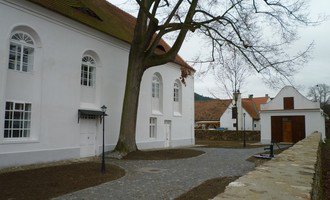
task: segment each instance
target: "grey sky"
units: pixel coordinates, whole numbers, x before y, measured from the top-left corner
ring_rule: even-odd
[[[299,91],[306,95],[308,87],[315,85],[318,83],[325,83],[330,85],[330,20],[327,20],[320,25],[313,27],[301,28],[299,31],[300,39],[295,43],[294,48],[295,51],[303,50],[310,43],[314,41],[315,45],[312,54],[312,59],[309,63],[305,64],[301,70],[294,77],[295,84],[300,86]],[[273,90],[267,87],[257,75],[247,78],[245,86],[242,91],[244,97],[250,94],[254,94],[254,96],[262,96],[266,94],[273,96],[277,94],[278,90]],[[195,92],[208,96],[211,96],[210,91],[217,94],[222,98],[226,98],[226,94],[218,92],[220,90],[214,82],[213,76],[209,75],[195,79]],[[205,49],[205,43],[200,39],[193,36],[188,38],[183,45],[182,49],[180,50],[180,54],[184,59],[189,60],[201,53],[199,49]],[[330,0],[310,0],[310,12],[312,17],[316,18],[319,14],[330,15]],[[133,0],[107,0],[110,2],[128,12],[134,11],[134,8],[130,7],[125,3]]]

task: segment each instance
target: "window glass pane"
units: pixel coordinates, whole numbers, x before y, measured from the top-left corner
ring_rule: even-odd
[[[26,105],[25,103],[25,111],[31,111],[31,104],[27,103]]]
[[[23,133],[23,137],[29,137],[29,135],[30,131],[28,130],[24,130]]]
[[[9,123],[8,119],[7,121],[6,119],[5,122],[4,128],[6,129],[10,128]]]
[[[15,120],[14,122],[13,120],[13,128],[17,128],[15,129],[20,128],[20,121]]]
[[[8,111],[6,111],[5,114],[5,119],[12,119],[12,112]]]
[[[23,113],[21,112],[14,112],[14,119],[18,120],[23,119]]]
[[[9,130],[4,130],[4,138],[8,138],[9,136]]]
[[[24,129],[29,129],[30,127],[30,123],[32,122],[28,121],[24,121]]]
[[[30,120],[31,118],[31,113],[26,112],[25,114],[24,112],[24,119],[26,120]]]
[[[17,138],[19,137],[19,130],[13,130],[13,132],[12,137]]]
[[[29,137],[30,133],[31,121],[31,109],[32,105],[29,103],[20,103],[6,102],[6,106],[5,117],[4,125],[6,134],[6,138],[14,138]]]
[[[6,102],[6,110],[12,110],[13,108],[13,102]]]
[[[22,71],[27,72],[28,70],[28,64],[23,63],[22,70]]]
[[[15,103],[15,110],[24,110],[24,104],[20,103]]]
[[[33,61],[34,48],[30,46],[33,45],[33,41],[31,37],[24,33],[16,33],[11,37],[11,41],[9,51],[9,61],[8,68],[20,71],[22,71],[26,72],[32,69]]]
[[[11,69],[15,69],[15,66],[14,62],[10,61],[9,60],[9,64],[8,68]]]

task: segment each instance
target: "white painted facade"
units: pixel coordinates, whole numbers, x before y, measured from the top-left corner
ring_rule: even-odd
[[[238,130],[244,130],[244,122],[245,120],[245,130],[254,131],[260,131],[260,124],[259,120],[254,120],[250,114],[243,108],[241,94],[238,95],[237,105],[238,111],[237,109],[238,123]],[[228,129],[229,130],[236,130],[236,127],[233,125],[236,123],[236,119],[232,119],[232,108],[235,103],[234,99],[220,118],[220,126]],[[244,118],[244,112],[245,114],[246,112],[245,119]]]
[[[0,0],[0,73],[0,167],[52,161],[96,155],[100,153],[102,138],[102,125],[99,119],[80,119],[78,124],[78,109],[100,110],[102,104],[108,107],[105,123],[106,141],[106,151],[114,148],[118,139],[126,78],[129,44],[124,42],[36,5],[25,1],[16,0],[10,1]],[[194,144],[194,94],[193,90],[194,80],[192,76],[188,77],[185,86],[181,84],[180,89],[179,103],[173,101],[173,85],[179,78],[181,74],[180,67],[176,64],[171,63],[148,69],[143,76],[139,101],[137,125],[137,143],[140,149],[170,147]],[[30,137],[24,138],[4,138],[4,125],[6,101],[28,103],[32,104]],[[28,33],[34,41],[35,46],[32,72],[24,72],[8,69],[10,36],[16,31],[20,31]],[[95,87],[88,87],[80,85],[82,57],[86,55],[92,56],[96,62]],[[152,77],[156,72],[162,77],[161,109],[157,112],[153,112],[151,92],[152,84]],[[149,123],[150,117],[157,117],[156,138],[150,138],[149,131]]]
[[[260,120],[262,125],[261,128],[261,143],[271,143],[271,116],[305,116],[305,133],[306,137],[316,131],[321,133],[323,139],[325,136],[325,120],[323,112],[320,108],[319,102],[313,102],[309,100],[297,91],[294,87],[290,86],[286,86],[282,88],[275,98],[266,104],[261,105]],[[284,110],[283,99],[285,97],[294,97],[294,109],[290,110]]]

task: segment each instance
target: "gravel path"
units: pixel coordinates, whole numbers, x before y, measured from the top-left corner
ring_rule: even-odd
[[[134,160],[116,160],[108,159],[107,162],[120,166],[126,170],[126,175],[118,180],[102,184],[98,186],[89,188],[59,197],[58,199],[114,199],[118,200],[123,199],[127,200],[134,199],[158,199],[172,199],[200,184],[206,180],[218,177],[229,176],[240,176],[254,169],[254,164],[244,160],[254,154],[263,151],[263,148],[247,149],[203,148],[195,148],[206,152],[204,154],[193,158],[173,160],[150,161]]]

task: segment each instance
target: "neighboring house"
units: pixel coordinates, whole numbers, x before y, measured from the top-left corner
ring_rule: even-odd
[[[105,118],[105,138],[106,150],[113,150],[118,140],[124,95],[129,51],[135,21],[133,17],[103,0],[86,1],[78,0],[63,1],[49,0],[0,0],[0,58],[0,140],[0,167],[91,156],[100,154],[102,139],[101,106],[106,104],[108,117]],[[193,128],[194,124],[194,79],[190,75],[186,80],[187,87],[180,82],[181,70],[188,70],[194,72],[178,55],[173,62],[148,69],[143,76],[141,85],[137,120],[136,137],[137,144],[140,149],[170,147],[194,144]],[[163,40],[158,47],[158,53],[166,52],[170,48]]]
[[[195,128],[200,129],[210,129],[219,128],[221,125],[219,120],[229,105],[231,101],[229,100],[209,100],[205,101],[199,101],[195,102]]]
[[[323,139],[325,136],[325,120],[323,112],[320,108],[320,102],[313,102],[309,100],[301,94],[292,86],[284,86],[276,96],[276,97],[266,104],[261,105],[261,138],[261,143],[281,142],[295,143],[316,131],[321,132]]]
[[[214,128],[221,127],[230,130],[236,130],[236,119],[233,115],[233,110],[234,100],[230,99],[226,99],[224,100],[211,100],[205,101],[195,102],[195,127],[200,128]],[[238,130],[244,130],[244,121],[245,123],[245,130],[260,130],[260,119],[259,114],[260,108],[260,104],[267,103],[270,99],[267,94],[265,97],[253,97],[253,95],[249,95],[249,98],[241,98],[241,94],[238,94],[237,105],[238,126]],[[245,117],[243,116],[245,112]]]
[[[270,99],[268,95],[265,95],[265,97],[252,97],[254,96],[250,94],[248,98],[241,98],[241,94],[239,92],[237,100],[237,110],[238,126],[238,130],[244,130],[244,122],[245,124],[245,130],[251,130],[260,131],[260,118],[259,114],[260,110],[260,105],[264,103],[266,103],[271,100]],[[230,103],[226,110],[223,114],[220,119],[221,127],[227,128],[229,130],[236,130],[236,119],[234,115],[233,117],[233,108],[235,103],[234,100],[229,100],[233,103]],[[245,116],[244,118],[244,114],[245,112]]]

